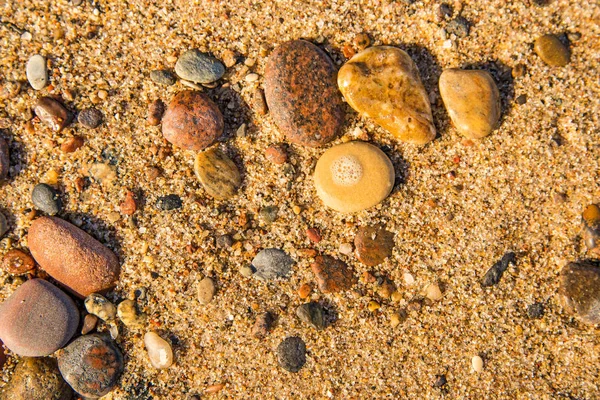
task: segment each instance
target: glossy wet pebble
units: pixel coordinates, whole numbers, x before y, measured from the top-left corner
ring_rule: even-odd
[[[196,157],[194,166],[196,175],[202,184],[206,192],[215,199],[222,200],[229,199],[235,195],[241,183],[241,175],[235,163],[222,151],[218,148],[214,147],[207,150],[200,152]]]
[[[325,205],[337,211],[348,213],[357,212],[376,205],[385,199],[393,188],[395,177],[393,165],[387,156],[378,148],[370,144],[362,142],[350,142],[332,147],[323,153],[317,163],[314,174],[314,182],[317,194]]]
[[[323,256],[317,256],[314,263],[311,264],[311,268],[317,282],[319,289],[324,293],[332,293],[351,289],[354,284],[356,284],[357,280],[351,268],[343,262],[330,256],[325,255]]]
[[[69,121],[69,114],[66,108],[58,101],[50,97],[42,97],[38,99],[33,108],[34,112],[40,120],[42,122],[50,127],[53,131],[60,131],[66,126]]]
[[[561,67],[567,65],[570,61],[570,49],[564,44],[563,44],[557,36],[550,34],[546,34],[536,39],[534,43],[534,50],[539,57],[548,65]]]
[[[221,78],[225,72],[225,68],[221,62],[213,57],[198,50],[194,49],[187,51],[180,56],[175,66],[175,71],[180,78],[197,83],[209,83],[214,82]]]
[[[61,211],[62,205],[58,192],[52,187],[44,183],[40,183],[35,186],[32,192],[31,197],[32,201],[36,208],[44,212],[49,215],[56,215]]]
[[[151,364],[158,369],[164,369],[170,367],[173,362],[173,353],[170,344],[154,332],[147,332],[144,337],[144,342]]]
[[[600,265],[598,261],[586,260],[578,262],[571,262],[563,268],[560,274],[560,283],[559,294],[565,308],[568,312],[577,316],[585,323],[593,325],[600,323]]]
[[[266,281],[281,278],[287,278],[291,272],[291,268],[295,262],[290,256],[280,249],[272,248],[268,248],[259,252],[252,261],[252,264],[257,271],[252,275],[260,280]]]
[[[9,148],[7,143],[4,139],[0,137],[0,181],[6,179],[8,175],[10,163],[10,155]]]
[[[189,150],[203,150],[209,146],[223,133],[224,125],[223,117],[217,105],[204,94],[197,91],[184,91],[179,93],[172,99],[165,112],[162,121],[162,131],[165,138],[174,145],[181,148]]]
[[[16,275],[23,274],[35,268],[35,261],[30,255],[23,251],[18,249],[10,249],[2,258],[2,269],[7,272],[11,274]]]
[[[339,134],[344,118],[344,114],[341,98],[337,90],[335,81],[336,69],[329,57],[319,48],[310,42],[302,40],[294,40],[282,44],[273,51],[267,62],[265,73],[265,96],[273,120],[279,129],[291,143],[313,147],[317,147],[331,141]]]
[[[32,88],[36,90],[41,90],[47,85],[48,81],[48,73],[46,64],[46,60],[43,56],[36,54],[29,59],[26,66],[26,73],[27,79]]]
[[[35,220],[30,227],[27,238],[31,253],[39,265],[51,276],[72,292],[83,298],[93,293],[101,292],[114,286],[118,279],[120,271],[120,265],[116,256],[112,251],[85,232],[77,227],[59,218],[53,217],[42,217]]]
[[[287,338],[280,343],[277,348],[277,355],[278,361],[281,367],[290,372],[298,372],[303,367],[306,362],[306,346],[304,342],[301,338],[294,336]]]
[[[497,126],[501,112],[499,91],[492,77],[487,71],[477,70],[446,69],[441,75],[439,81],[440,93],[451,120],[459,132],[464,136],[471,139],[477,139],[489,135]]]
[[[370,266],[375,266],[384,262],[386,258],[391,257],[394,246],[394,234],[388,231],[382,226],[364,226],[359,229],[354,241],[356,256],[363,264]]]
[[[51,354],[66,344],[75,333],[79,322],[79,313],[73,300],[59,289],[50,283],[41,279],[34,279],[25,282],[10,296],[0,305],[0,338],[9,349],[21,356],[37,357]]]
[[[0,394],[0,398],[8,400],[70,400],[74,398],[74,394],[71,388],[65,381],[61,375],[57,365],[57,361],[52,358],[22,358],[17,365],[9,382]]]
[[[421,81],[417,67],[407,53],[400,49],[390,46],[377,46],[368,48],[357,54],[341,67],[337,79],[339,88],[350,106],[363,115],[372,119],[398,139],[405,142],[416,144],[426,144],[435,138],[436,132],[432,116],[429,97]]]
[[[97,293],[92,293],[84,300],[84,305],[88,313],[95,315],[99,318],[104,321],[109,321],[114,319],[117,311],[115,305],[103,296]]]
[[[123,357],[121,352],[114,342],[106,335],[92,334],[79,337],[58,353],[58,366],[62,375],[69,385],[80,395],[95,399],[107,394],[115,387],[123,370]]]

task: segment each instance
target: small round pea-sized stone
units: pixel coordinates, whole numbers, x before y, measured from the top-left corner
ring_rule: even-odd
[[[109,321],[114,319],[116,315],[117,311],[115,305],[111,303],[108,299],[101,295],[96,293],[92,293],[85,299],[84,304],[87,311],[91,314],[95,315],[104,321]]]
[[[290,372],[298,372],[303,367],[306,362],[306,346],[304,342],[301,338],[294,336],[287,338],[280,343],[277,348],[277,353],[278,361],[281,367]]]
[[[534,43],[534,50],[539,57],[547,64],[551,66],[556,66],[560,67],[565,66],[570,62],[570,51],[568,47],[560,41],[558,37],[552,34],[546,34],[536,39]]]
[[[196,49],[192,49],[187,51],[180,56],[175,66],[175,71],[180,78],[190,81],[203,84],[215,82],[222,77],[225,72],[225,68],[221,62],[215,58]]]
[[[41,210],[49,215],[56,215],[61,211],[62,205],[58,192],[50,186],[44,183],[40,183],[35,186],[33,190],[31,195],[32,201],[37,209]]]
[[[86,128],[90,129],[94,129],[98,127],[102,123],[103,119],[103,115],[101,111],[96,108],[87,108],[82,110],[78,115],[78,122]]]
[[[37,90],[41,90],[47,85],[48,81],[48,73],[46,64],[46,60],[42,55],[36,54],[29,59],[26,66],[26,73],[27,79],[33,89]]]

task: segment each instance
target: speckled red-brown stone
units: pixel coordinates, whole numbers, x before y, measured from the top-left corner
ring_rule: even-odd
[[[386,230],[381,226],[368,226],[360,228],[354,242],[356,255],[359,260],[364,264],[370,266],[375,266],[382,263],[388,257],[392,255],[394,244],[394,234]]]
[[[6,179],[8,175],[9,167],[9,150],[8,146],[6,142],[3,138],[0,138],[0,180]]]
[[[345,263],[330,256],[324,255],[326,256],[317,256],[315,262],[310,266],[313,272],[320,290],[325,293],[330,293],[348,290],[357,282],[357,280],[352,271]]]
[[[336,69],[326,53],[313,44],[303,40],[293,40],[280,45],[270,56],[267,63],[265,73],[265,95],[270,112],[275,123],[291,142],[312,147],[317,147],[333,140],[338,134],[344,119],[344,113],[340,94],[337,88],[336,77]]]
[[[17,249],[10,250],[3,256],[1,266],[2,264],[2,269],[11,274],[16,274],[14,275],[22,274],[33,269],[35,266],[35,262],[33,258],[28,254],[21,250]]]
[[[64,220],[54,217],[41,217],[33,222],[28,233],[28,242],[31,253],[41,268],[70,291],[83,298],[92,293],[101,292],[114,286],[118,279],[120,271],[119,261],[113,252],[84,231]]]
[[[25,282],[10,296],[0,305],[0,337],[9,349],[18,355],[32,357],[38,357],[51,354],[66,344],[75,333],[79,322],[79,313],[75,304],[72,299],[59,289],[50,283],[41,279],[34,279]]]
[[[197,91],[184,91],[179,93],[173,98],[164,114],[162,121],[162,131],[165,138],[174,145],[181,148],[189,150],[201,150],[206,148],[212,144],[222,133],[224,128],[224,123],[222,115],[217,105],[204,94]]]

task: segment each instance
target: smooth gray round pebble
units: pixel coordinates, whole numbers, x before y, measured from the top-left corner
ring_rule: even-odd
[[[277,348],[278,361],[281,367],[290,372],[298,372],[304,365],[306,361],[306,347],[304,342],[301,338],[293,336],[294,337],[289,337],[282,341]]]
[[[103,116],[102,112],[95,108],[88,108],[81,111],[78,116],[78,122],[83,126],[90,129],[95,129],[101,124],[103,120]]]
[[[31,197],[35,207],[49,215],[54,215],[58,214],[61,210],[62,206],[60,199],[56,190],[50,186],[44,183],[40,183],[35,186],[32,192]]]
[[[46,61],[44,57],[36,54],[29,59],[26,66],[26,73],[27,79],[33,89],[37,90],[41,90],[47,85],[48,81],[48,74],[46,65]]]
[[[279,278],[285,278],[289,276],[294,260],[282,250],[273,248],[261,250],[252,261],[252,264],[256,270],[253,276],[261,280],[271,280]]]
[[[175,66],[175,71],[180,78],[197,83],[211,83],[216,81],[222,77],[225,72],[225,68],[222,63],[213,57],[203,53],[196,49],[192,49],[187,51],[180,56]]]
[[[150,79],[155,83],[163,85],[168,86],[174,85],[176,83],[176,79],[174,75],[170,71],[166,70],[153,70],[150,74]]]
[[[0,239],[8,230],[8,223],[4,214],[0,213]]]

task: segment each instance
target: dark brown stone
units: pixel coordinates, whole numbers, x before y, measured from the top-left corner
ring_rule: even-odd
[[[0,180],[6,179],[8,176],[10,160],[9,155],[9,150],[7,142],[2,138],[0,138]]]
[[[359,260],[364,264],[370,266],[375,266],[382,263],[386,258],[391,256],[394,245],[394,234],[386,230],[381,226],[369,226],[360,228],[354,242],[356,255]]]
[[[265,93],[268,107],[275,123],[291,142],[312,147],[318,147],[334,139],[338,134],[344,119],[344,113],[340,94],[337,89],[336,76],[336,69],[326,53],[311,43],[303,40],[293,40],[280,45],[269,57],[265,72]]]
[[[56,360],[51,358],[23,358],[18,364],[9,383],[0,394],[0,399],[21,400],[69,400],[73,398],[73,392],[69,385],[65,382],[58,369]]]
[[[11,274],[19,275],[27,272],[31,270],[35,267],[35,262],[33,258],[28,254],[21,250],[17,249],[12,249],[6,253],[2,259],[2,269]]]
[[[559,294],[561,295],[563,304],[565,308],[569,313],[577,315],[584,322],[593,325],[600,323],[600,264],[595,261],[586,260],[584,261],[570,263],[563,268],[560,274],[560,283]]]
[[[153,126],[159,125],[163,116],[165,110],[165,106],[162,100],[158,99],[149,104],[148,113],[147,119],[148,123]]]
[[[65,153],[71,153],[82,147],[84,143],[84,139],[80,136],[73,136],[61,144],[61,150]]]
[[[48,125],[53,131],[60,131],[67,125],[69,118],[69,114],[65,107],[58,101],[50,97],[41,97],[36,103],[33,108],[34,112],[42,122]]]
[[[330,256],[324,255],[326,256],[317,256],[315,262],[310,266],[313,272],[320,290],[325,293],[330,293],[348,290],[357,282],[357,280],[352,271],[345,263]]]
[[[271,329],[274,322],[274,318],[272,314],[268,312],[265,312],[257,317],[252,329],[252,335],[257,338],[261,339],[267,336],[267,335]]]
[[[163,136],[170,142],[176,146],[184,149],[193,150],[202,150],[209,146],[222,134],[224,127],[224,123],[222,115],[217,105],[204,94],[197,91],[185,91],[177,94],[172,100],[163,116],[162,125]]]

